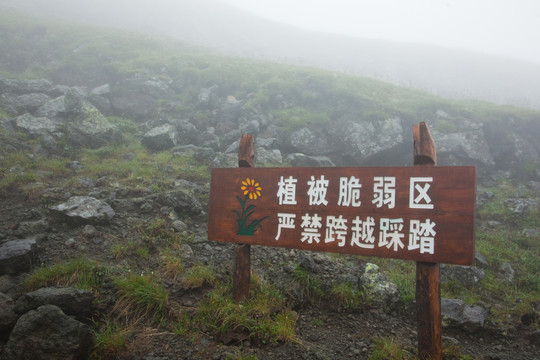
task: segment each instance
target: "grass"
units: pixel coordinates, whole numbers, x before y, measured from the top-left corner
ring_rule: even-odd
[[[368,301],[363,293],[360,289],[355,289],[351,283],[340,283],[333,286],[331,293],[331,297],[339,310],[344,310],[353,311],[360,310],[366,305]]]
[[[412,355],[412,354],[403,349],[399,343],[393,338],[388,337],[386,338],[380,337],[374,339],[375,348],[369,358],[371,360],[403,360],[408,359],[412,360],[417,358]]]
[[[24,281],[24,288],[30,291],[43,287],[56,286],[71,286],[87,290],[97,291],[102,284],[104,277],[108,275],[108,268],[93,261],[81,258],[78,258],[67,262],[50,266],[42,266],[33,271]]]
[[[209,329],[218,336],[222,336],[230,332],[238,331],[246,333],[250,340],[258,343],[279,342],[298,342],[295,332],[296,314],[286,308],[285,300],[278,290],[265,283],[261,283],[252,289],[251,298],[243,304],[236,303],[233,299],[230,287],[220,286],[208,292],[204,300],[200,303],[199,308],[193,319],[193,326],[203,326]]]
[[[186,288],[199,288],[205,284],[214,285],[216,284],[216,276],[213,270],[209,266],[203,265],[196,265],[187,269],[181,277],[182,285]]]
[[[110,319],[106,319],[100,324],[96,324],[93,331],[94,343],[89,359],[94,360],[99,360],[116,359],[127,344],[130,331],[119,324],[114,320]]]
[[[118,286],[117,299],[113,312],[117,314],[118,318],[124,318],[128,322],[133,321],[137,322],[144,318],[158,321],[162,319],[166,312],[166,308],[168,303],[168,294],[164,287],[159,283],[150,275],[137,275],[131,274],[124,278],[116,278],[114,283]]]

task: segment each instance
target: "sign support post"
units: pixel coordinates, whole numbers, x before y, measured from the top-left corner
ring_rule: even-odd
[[[250,291],[249,287],[250,283],[250,255],[251,245],[247,244],[237,244],[234,250],[236,255],[235,274],[233,281],[233,294],[235,302],[243,302],[248,300],[250,295]],[[254,167],[254,135],[242,134],[239,146],[238,161],[239,167],[250,168]]]
[[[442,331],[441,308],[440,283],[440,268],[439,263],[422,262],[416,261],[416,292],[417,314],[418,338],[418,358],[425,359],[442,360]],[[414,126],[413,131],[414,153],[414,166],[435,166],[437,161],[436,154],[436,149],[428,126],[423,122]]]

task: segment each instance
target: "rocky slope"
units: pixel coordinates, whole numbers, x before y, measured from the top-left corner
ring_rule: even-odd
[[[432,127],[440,165],[475,165],[479,168],[478,217],[479,246],[475,267],[442,267],[444,294],[458,294],[443,301],[445,347],[457,357],[460,352],[481,359],[532,359],[538,351],[538,291],[538,207],[540,175],[538,171],[540,123],[538,113],[468,103],[456,104],[429,98],[416,107],[399,98],[399,91],[376,83],[353,83],[368,88],[368,92],[332,92],[338,82],[331,74],[318,75],[302,69],[284,70],[283,81],[263,63],[261,81],[230,77],[229,63],[205,60],[202,73],[154,65],[139,71],[111,71],[116,75],[107,79],[105,71],[69,73],[64,65],[51,69],[49,79],[0,78],[0,150],[2,174],[0,192],[0,341],[3,359],[31,359],[86,358],[90,352],[94,358],[157,359],[298,359],[373,358],[382,345],[394,342],[412,356],[416,353],[415,307],[407,293],[412,287],[394,283],[369,259],[253,246],[254,290],[261,291],[267,283],[278,291],[267,297],[277,302],[270,307],[271,318],[288,317],[293,321],[295,336],[275,339],[266,337],[271,331],[254,332],[265,312],[252,314],[250,326],[238,324],[220,331],[202,320],[202,313],[232,279],[233,246],[207,240],[208,167],[236,166],[240,134],[255,134],[257,165],[327,166],[344,165],[408,165],[412,163],[411,125],[425,119]],[[152,294],[163,293],[163,308],[145,312],[134,321],[126,308],[125,278],[153,282]],[[504,244],[512,252],[524,256],[512,262],[488,245],[495,242],[500,232],[519,233],[519,245]],[[115,331],[127,336],[117,349],[104,348],[100,340],[112,322],[125,325]],[[186,279],[196,269],[210,269],[212,273],[194,282]],[[380,96],[397,105],[378,109]],[[501,298],[498,282],[514,293]],[[213,306],[218,310],[229,305],[224,301]],[[94,50],[75,48],[73,54]],[[60,63],[59,57],[41,66]],[[425,95],[407,92],[411,99]],[[511,191],[501,196],[500,188]]]

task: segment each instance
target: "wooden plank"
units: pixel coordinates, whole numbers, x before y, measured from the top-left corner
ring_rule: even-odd
[[[440,285],[440,263],[416,262],[416,292],[417,314],[418,344],[418,354],[420,359],[425,359],[442,360],[442,329],[441,308]],[[414,165],[422,168],[435,166],[437,161],[435,144],[428,126],[423,121],[413,127],[414,159]],[[474,254],[474,240],[472,243],[472,251]],[[474,233],[474,214],[473,216],[473,231]]]
[[[242,245],[237,245],[234,251],[236,255],[235,266],[235,272],[233,280],[233,296],[236,302],[244,302],[248,300],[250,296],[250,277],[251,269],[250,264],[251,246],[247,244]],[[254,135],[243,134],[240,140],[238,157],[239,161],[239,167],[244,168],[254,168]]]
[[[467,265],[473,264],[474,254],[475,167],[448,167],[416,166],[412,167],[315,168],[258,168],[212,169],[209,215],[209,239],[255,245],[274,246],[421,261]],[[409,247],[411,239],[418,235],[414,227],[419,225],[429,228],[431,223],[434,234],[433,250]],[[348,179],[358,178],[360,206],[343,206],[342,179]],[[377,178],[395,178],[393,207],[375,201],[379,193]],[[368,222],[369,218],[373,218],[373,244],[352,241],[356,221]],[[306,232],[302,224],[306,215],[312,217],[320,217],[319,242],[303,240]],[[324,198],[326,204],[316,203],[322,199],[310,199],[311,182],[324,178],[328,183]],[[296,179],[294,202],[285,203],[283,196],[278,196],[282,183],[289,179]],[[400,238],[388,247],[380,237],[392,233],[391,229],[384,230],[384,226],[399,227]],[[328,227],[328,222],[339,218],[347,224],[344,236],[332,231],[332,224]],[[245,222],[246,227],[251,224],[254,231],[251,235],[239,233],[239,221],[244,211],[249,215]],[[287,227],[286,219],[283,214],[294,216],[294,227]],[[248,182],[260,189],[252,192],[245,186]],[[429,198],[429,204],[420,192],[425,191]],[[434,205],[423,209],[421,205]],[[419,203],[410,204],[419,198]],[[328,239],[325,232],[330,231]],[[370,248],[363,245],[375,245]]]

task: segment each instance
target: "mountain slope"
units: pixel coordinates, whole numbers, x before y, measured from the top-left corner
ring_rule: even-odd
[[[119,27],[169,35],[201,45],[213,47],[234,54],[316,66],[371,77],[414,88],[426,90],[445,97],[482,99],[502,104],[511,104],[524,107],[540,109],[540,64],[494,57],[482,54],[432,46],[397,43],[324,34],[307,31],[256,17],[215,0],[173,2],[164,0],[150,2],[121,0],[113,2],[101,0],[89,1],[52,0],[45,3],[38,0],[1,0],[0,4],[4,4],[45,16],[53,16],[102,25]]]

